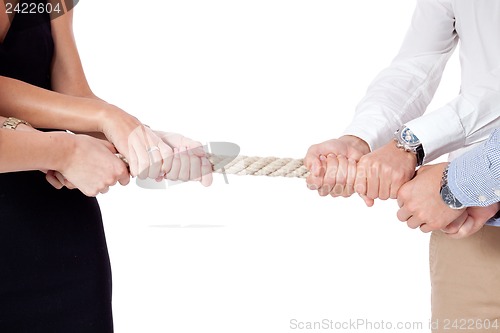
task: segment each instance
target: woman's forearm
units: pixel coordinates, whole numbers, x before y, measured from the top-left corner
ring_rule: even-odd
[[[71,153],[73,141],[72,135],[64,132],[42,132],[28,128],[24,125],[19,125],[17,130],[4,129],[0,129],[0,161],[0,173],[37,170],[60,170],[63,166],[65,158]]]
[[[118,108],[99,99],[70,96],[40,88],[31,85],[20,81],[0,76],[0,115],[7,117],[12,116],[29,121],[35,128],[67,129],[76,132],[103,132],[106,122],[113,121],[113,117],[117,116],[121,116],[125,113]]]

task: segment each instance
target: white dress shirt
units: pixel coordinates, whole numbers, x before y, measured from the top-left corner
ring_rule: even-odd
[[[418,0],[410,27],[399,53],[390,66],[379,74],[369,87],[366,95],[357,107],[353,121],[346,130],[344,134],[354,135],[365,140],[373,151],[392,140],[393,134],[402,124],[407,125],[421,141],[426,155],[424,162],[429,162],[446,153],[459,150],[450,156],[451,160],[469,147],[486,139],[493,129],[500,126],[500,0]],[[460,40],[461,90],[458,96],[443,107],[423,115],[438,86],[447,61],[455,49]]]

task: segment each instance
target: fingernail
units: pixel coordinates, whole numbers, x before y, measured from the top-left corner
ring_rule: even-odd
[[[341,195],[343,193],[344,187],[342,185],[338,184],[336,184],[333,189],[333,193],[336,195]]]
[[[323,155],[320,155],[319,158],[321,161],[325,161],[326,159],[327,158]]]
[[[315,185],[313,184],[309,184],[307,185],[310,190],[316,190],[319,188]]]

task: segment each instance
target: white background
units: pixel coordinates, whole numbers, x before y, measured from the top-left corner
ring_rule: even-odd
[[[377,322],[422,322],[426,329],[430,315],[430,286],[428,274],[428,235],[409,229],[396,218],[397,203],[377,201],[373,208],[366,208],[358,197],[347,199],[322,198],[307,189],[304,180],[229,175],[229,184],[225,184],[221,175],[216,175],[213,186],[207,189],[196,183],[184,184],[161,190],[143,190],[133,182],[125,188],[117,187],[99,198],[104,216],[114,280],[114,315],[116,332],[168,332],[267,333],[301,331],[290,327],[290,319],[306,322],[327,319],[340,322],[361,319]],[[294,0],[199,0],[169,1],[83,0],[75,9],[75,35],[89,82],[97,95],[133,114],[145,123],[162,130],[178,132],[203,142],[226,141],[237,143],[243,155],[303,158],[310,145],[341,135],[371,80],[397,53],[415,6],[415,0],[298,1]],[[454,55],[430,110],[443,104],[458,92],[459,68]]]

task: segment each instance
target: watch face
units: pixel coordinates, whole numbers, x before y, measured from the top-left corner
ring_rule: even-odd
[[[413,134],[413,133],[409,128],[405,127],[401,132],[400,136],[401,136],[402,141],[407,143],[408,145],[412,146],[416,146],[420,144],[420,141],[417,136]]]
[[[461,202],[452,194],[448,186],[443,186],[441,189],[441,197],[445,204],[449,206],[450,208],[455,209],[461,209],[463,206]]]

